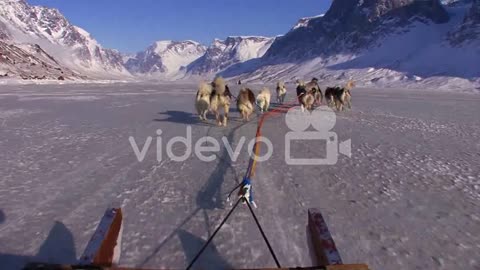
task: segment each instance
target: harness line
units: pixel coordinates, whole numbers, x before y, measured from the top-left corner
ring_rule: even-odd
[[[186,269],[190,270],[191,268],[211,242],[221,228],[226,222],[241,201],[246,203],[265,242],[276,264],[277,268],[282,268],[275,253],[258,219],[253,210],[252,206],[257,207],[253,199],[253,193],[251,183],[251,178],[255,176],[257,162],[260,150],[260,138],[263,136],[261,131],[266,118],[273,115],[288,111],[294,104],[294,102],[287,104],[281,104],[281,106],[263,114],[260,118],[257,128],[255,139],[255,143],[253,147],[253,155],[250,159],[243,181],[234,188],[228,195],[227,200],[228,201],[234,191],[240,188],[239,193],[239,198],[227,215],[190,263]]]

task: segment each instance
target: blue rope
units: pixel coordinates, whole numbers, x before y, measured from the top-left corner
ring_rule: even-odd
[[[251,179],[247,178],[244,178],[242,182],[242,190],[240,194],[241,195],[251,204],[254,204],[253,193],[253,188],[251,183]]]

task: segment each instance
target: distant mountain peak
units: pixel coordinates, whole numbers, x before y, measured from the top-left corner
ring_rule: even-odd
[[[125,64],[129,71],[138,74],[155,74],[174,75],[180,71],[181,69],[200,57],[206,52],[206,47],[197,42],[190,40],[180,41],[162,40],[156,42],[150,46],[144,51],[138,53],[133,57],[128,59]]]
[[[274,38],[259,36],[230,36],[223,40],[219,39],[215,39],[207,49],[204,55],[189,65],[187,68],[187,73],[198,75],[198,74],[215,73],[223,70],[234,64],[241,63],[253,59],[262,57],[270,47],[274,40]]]

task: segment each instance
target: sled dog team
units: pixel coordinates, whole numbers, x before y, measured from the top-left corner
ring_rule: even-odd
[[[271,99],[271,93],[269,89],[264,87],[256,97],[252,90],[247,87],[243,87],[236,98],[232,95],[228,86],[222,77],[216,77],[213,82],[209,83],[203,82],[199,85],[196,97],[195,106],[201,122],[207,120],[207,113],[212,112],[215,116],[217,125],[222,126],[227,126],[228,116],[232,99],[236,99],[237,107],[241,115],[242,120],[248,121],[255,110],[256,105],[262,113],[269,110]],[[296,80],[296,91],[297,97],[303,111],[306,109],[312,111],[314,105],[321,105],[325,99],[328,106],[334,107],[339,111],[343,111],[345,105],[351,110],[351,89],[355,87],[354,81],[349,81],[345,87],[330,87],[326,88],[324,96],[318,84],[318,78],[313,78],[310,82],[306,83],[300,80]],[[286,85],[281,81],[277,83],[276,91],[278,104],[284,104],[287,92]]]

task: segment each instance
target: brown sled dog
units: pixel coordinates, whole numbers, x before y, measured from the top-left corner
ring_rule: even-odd
[[[283,104],[284,103],[287,91],[286,87],[284,83],[285,82],[279,81],[277,84],[276,90],[277,96],[277,101],[279,104]]]
[[[228,116],[229,111],[230,107],[230,101],[231,95],[227,85],[222,77],[218,77],[212,82],[212,86],[213,90],[210,99],[210,110],[215,114],[216,118],[217,125],[222,126],[227,126]],[[220,115],[220,110],[223,109],[223,119]]]
[[[254,112],[255,101],[255,96],[253,92],[253,91],[248,88],[242,88],[238,96],[237,101],[237,106],[240,113],[242,117],[242,120],[246,121],[250,121],[249,120],[250,115]]]

